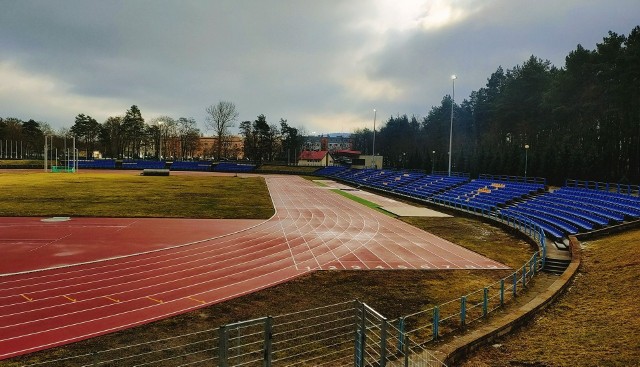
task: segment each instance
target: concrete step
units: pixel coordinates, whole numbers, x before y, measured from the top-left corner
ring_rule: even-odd
[[[571,261],[569,260],[559,259],[545,258],[545,266],[543,270],[548,273],[559,275],[563,273],[567,268]]]

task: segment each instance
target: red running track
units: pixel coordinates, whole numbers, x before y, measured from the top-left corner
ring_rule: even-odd
[[[0,218],[0,245],[6,255],[8,248],[19,248],[1,259],[0,312],[0,360],[109,333],[204,307],[275,285],[316,270],[345,269],[505,269],[503,265],[397,220],[374,211],[298,177],[268,176],[266,180],[276,209],[275,216],[266,221],[165,220],[161,219],[73,219],[62,222],[44,222],[31,218]],[[55,268],[18,274],[7,273],[51,267]]]

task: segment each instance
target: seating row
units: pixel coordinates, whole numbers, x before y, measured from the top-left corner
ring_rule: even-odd
[[[611,192],[579,188],[572,188],[564,187],[555,191],[558,194],[567,197],[574,197],[585,198],[592,202],[620,210],[628,211],[627,215],[634,216],[640,214],[640,198],[634,196]]]
[[[494,181],[479,179],[454,188],[438,195],[433,199],[450,200],[456,199],[478,204],[487,205],[495,210],[517,200],[538,192],[544,190],[544,186],[540,184],[519,183]]]
[[[320,176],[331,176],[348,169],[344,166],[327,166],[315,171],[314,174]]]
[[[535,218],[524,216],[516,212],[502,211],[498,215],[504,219],[508,219],[515,220],[522,222],[527,222],[532,224],[542,229],[545,233],[547,235],[557,239],[561,239],[565,236],[564,232],[554,226]]]
[[[466,177],[453,177],[433,175],[429,175],[422,173],[407,171],[370,169],[345,169],[326,175],[338,179],[357,185],[396,193],[401,195],[424,199],[430,198],[436,194],[455,186],[468,181]]]
[[[423,199],[431,198],[438,194],[457,186],[468,182],[468,179],[463,177],[436,176],[432,175],[425,175],[425,176],[414,181],[402,187],[396,188],[394,191],[407,196]]]

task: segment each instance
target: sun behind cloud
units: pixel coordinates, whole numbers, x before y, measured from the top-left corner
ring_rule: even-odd
[[[493,1],[490,0],[479,1],[475,0],[376,0],[371,4],[374,10],[372,18],[361,19],[363,26],[381,34],[392,32],[400,32],[420,30],[431,30],[445,27],[462,21]]]

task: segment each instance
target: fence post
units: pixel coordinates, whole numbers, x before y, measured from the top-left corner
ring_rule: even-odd
[[[462,296],[460,301],[461,301],[460,305],[460,309],[461,327],[464,328],[466,323],[466,296]]]
[[[402,353],[404,349],[405,335],[405,318],[400,316],[398,328],[399,332],[398,343],[398,352]]]
[[[355,349],[354,362],[354,366],[357,367],[362,367],[363,352],[364,336],[361,330],[358,328],[356,331]]]
[[[228,336],[225,324],[219,328],[219,363],[220,367],[228,367]]]
[[[355,367],[362,367],[364,364],[364,353],[366,341],[365,328],[365,319],[366,317],[364,304],[356,300],[356,330],[357,328],[356,336],[355,361]]]
[[[488,313],[488,288],[485,287],[483,290],[483,317],[486,317]]]
[[[404,367],[409,367],[409,353],[410,353],[408,336],[404,335],[401,337],[403,338],[403,342],[404,348],[403,347],[404,361]]]
[[[500,282],[500,306],[502,307],[504,304],[504,290],[505,292],[504,284],[504,279],[501,279]]]
[[[439,310],[438,306],[434,306],[433,311],[433,340],[438,340],[439,324]]]
[[[388,322],[386,319],[382,319],[384,320],[381,320],[381,334],[380,349],[381,347],[380,356],[380,361],[379,366],[381,367],[385,367],[386,365],[387,353],[387,326]]]
[[[517,295],[517,272],[514,272],[513,275],[513,297],[515,298]]]
[[[537,265],[538,261],[537,254],[538,256],[537,252],[535,252],[532,261],[533,262],[532,269],[534,277],[536,274],[537,276]]]
[[[522,268],[522,282],[523,288],[525,288],[527,283],[526,281],[527,271],[527,263],[525,263]]]
[[[268,316],[265,320],[264,339],[264,360],[263,367],[271,367],[272,359],[272,317]]]

